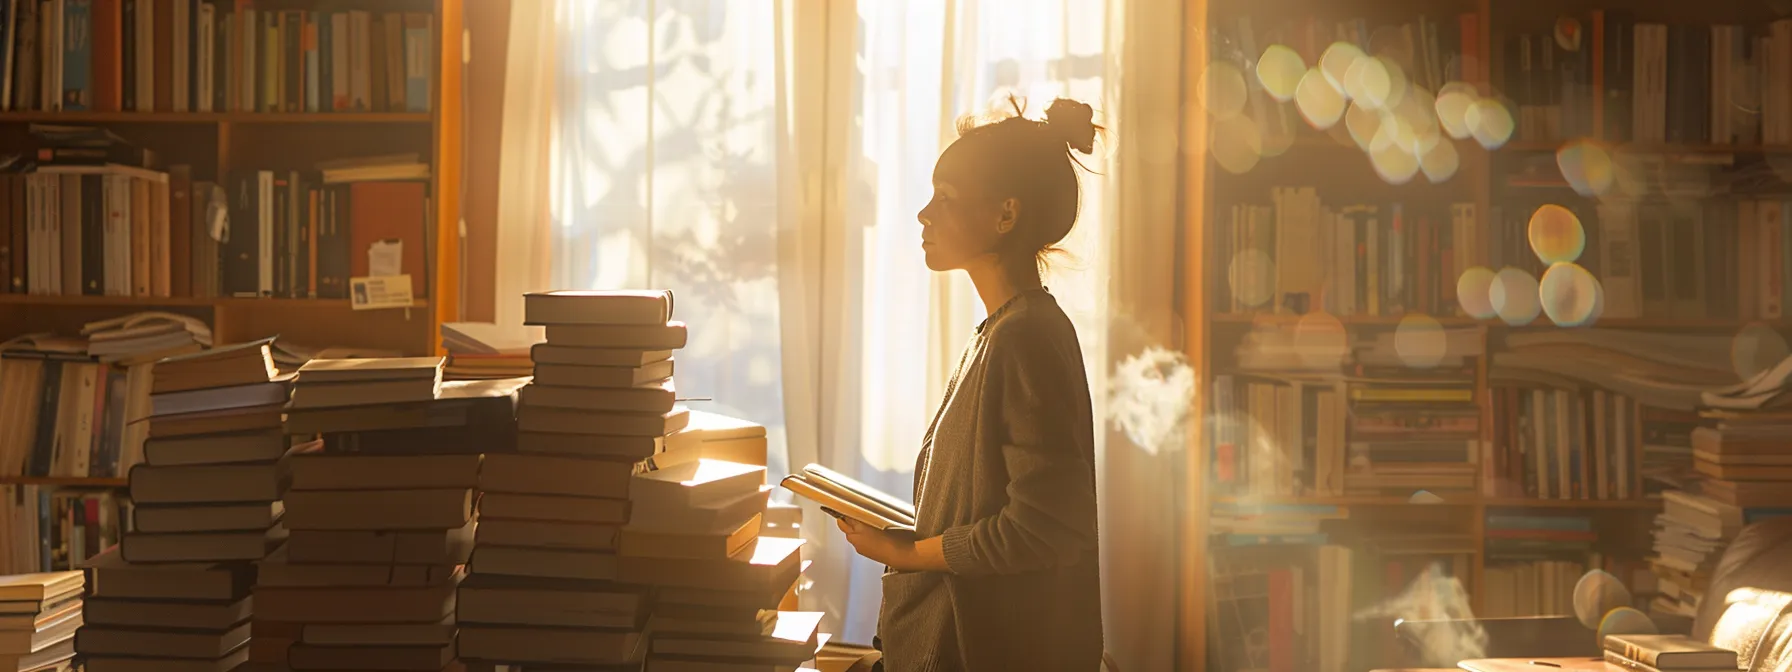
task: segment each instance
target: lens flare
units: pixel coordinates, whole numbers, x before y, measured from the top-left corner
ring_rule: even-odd
[[[1247,100],[1248,88],[1242,71],[1234,63],[1220,61],[1211,63],[1200,79],[1198,90],[1201,105],[1215,118],[1222,120],[1234,118],[1241,113]]]
[[[1489,290],[1490,302],[1499,318],[1509,325],[1517,326],[1532,323],[1541,312],[1538,281],[1528,273],[1515,267],[1505,267],[1496,274]]]
[[[1287,102],[1296,95],[1297,87],[1307,72],[1307,67],[1300,55],[1288,46],[1276,44],[1267,48],[1257,62],[1256,73],[1265,91],[1277,101]]]
[[[1271,299],[1274,292],[1275,263],[1264,251],[1252,248],[1239,251],[1231,260],[1228,270],[1228,278],[1233,297],[1243,306],[1252,308],[1266,305]]]
[[[1584,229],[1579,219],[1572,211],[1556,204],[1546,204],[1535,210],[1528,224],[1527,234],[1529,243],[1534,252],[1544,264],[1552,265],[1559,262],[1572,262],[1578,260],[1584,251],[1586,239]]]
[[[1596,569],[1588,572],[1576,583],[1573,595],[1573,605],[1576,616],[1582,624],[1594,629],[1598,628],[1605,615],[1615,609],[1629,606],[1632,601],[1632,594],[1617,577],[1605,571]]]
[[[1329,46],[1321,56],[1319,64],[1320,68],[1335,89],[1348,95],[1349,91],[1346,82],[1348,73],[1358,62],[1366,57],[1360,49],[1351,43],[1339,41]]]
[[[1594,315],[1595,304],[1598,295],[1596,278],[1584,268],[1571,262],[1558,262],[1550,266],[1545,272],[1539,286],[1539,302],[1544,312],[1553,323],[1565,327],[1577,327],[1589,324]]]
[[[1557,162],[1562,174],[1577,193],[1586,196],[1596,196],[1605,194],[1612,188],[1615,177],[1611,156],[1604,147],[1594,142],[1582,139],[1568,143],[1557,151]]]
[[[1341,367],[1349,351],[1347,333],[1343,324],[1337,317],[1325,312],[1311,312],[1300,317],[1294,326],[1292,341],[1297,355],[1306,368],[1317,369],[1334,369]]]
[[[1448,141],[1441,141],[1434,144],[1420,159],[1421,168],[1431,183],[1439,183],[1449,179],[1458,171],[1460,158],[1452,142]]]
[[[1464,122],[1473,137],[1486,149],[1497,149],[1509,141],[1514,130],[1514,122],[1507,108],[1497,100],[1489,99],[1479,99],[1469,107],[1464,117]]]
[[[1215,160],[1223,169],[1236,174],[1243,174],[1254,168],[1263,156],[1263,142],[1256,122],[1248,117],[1236,116],[1212,124],[1211,150]]]
[[[1644,613],[1632,607],[1625,606],[1613,610],[1604,615],[1599,624],[1596,634],[1596,641],[1603,642],[1608,635],[1634,634],[1657,634],[1659,630],[1655,623]]]
[[[1788,345],[1785,338],[1771,327],[1757,322],[1745,326],[1733,338],[1731,344],[1731,363],[1740,380],[1747,380],[1776,365],[1788,356]]]
[[[1447,354],[1447,337],[1441,324],[1432,316],[1420,314],[1410,314],[1403,317],[1396,328],[1394,343],[1396,352],[1403,363],[1412,368],[1428,369],[1437,366]]]
[[[1328,129],[1335,125],[1345,112],[1346,101],[1343,95],[1332,85],[1317,67],[1306,72],[1299,82],[1295,94],[1296,106],[1309,125],[1316,129],[1323,130]]]
[[[1495,280],[1495,272],[1485,267],[1478,266],[1468,268],[1462,273],[1457,282],[1457,296],[1460,304],[1466,314],[1476,319],[1490,319],[1496,316],[1497,312],[1492,303],[1490,295],[1491,287]]]

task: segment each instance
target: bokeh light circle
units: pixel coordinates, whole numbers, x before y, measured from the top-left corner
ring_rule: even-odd
[[[1358,47],[1347,42],[1338,41],[1331,44],[1321,55],[1319,67],[1334,88],[1348,96],[1349,92],[1346,82],[1348,73],[1358,62],[1366,57]]]
[[[1510,140],[1515,127],[1514,122],[1508,109],[1500,101],[1484,98],[1476,101],[1468,109],[1464,117],[1464,122],[1472,137],[1486,149],[1497,149]]]
[[[1228,267],[1228,279],[1233,297],[1242,305],[1248,307],[1259,307],[1269,303],[1274,293],[1275,263],[1266,253],[1259,249],[1247,248],[1234,255]]]
[[[1616,177],[1610,153],[1598,143],[1583,139],[1568,143],[1557,151],[1557,164],[1562,174],[1577,193],[1586,196],[1596,196],[1605,194],[1612,188]]]
[[[1527,226],[1527,239],[1533,251],[1545,265],[1577,261],[1584,251],[1586,240],[1585,231],[1578,217],[1571,211],[1559,205],[1545,204],[1534,211]]]
[[[1495,277],[1494,271],[1485,267],[1475,266],[1465,270],[1457,280],[1457,296],[1459,303],[1466,314],[1476,319],[1490,319],[1496,316],[1497,312],[1492,303],[1490,293]]]
[[[1342,366],[1349,350],[1347,333],[1343,324],[1335,315],[1321,311],[1314,311],[1301,316],[1295,323],[1293,333],[1293,345],[1298,357],[1306,368],[1333,370]]]
[[[1459,82],[1454,82],[1447,85],[1438,93],[1433,107],[1438,121],[1444,130],[1451,138],[1459,140],[1467,139],[1472,136],[1466,118],[1469,110],[1479,99],[1472,86]]]
[[[1223,120],[1236,117],[1243,111],[1248,95],[1248,89],[1243,73],[1237,65],[1223,61],[1212,62],[1202,74],[1197,91],[1203,108],[1216,119]]]
[[[1539,302],[1544,313],[1558,326],[1575,327],[1588,325],[1594,317],[1596,304],[1599,296],[1597,279],[1583,267],[1571,262],[1558,262],[1548,267],[1539,283]]]
[[[1740,380],[1747,380],[1763,371],[1776,366],[1789,355],[1788,343],[1781,334],[1766,324],[1757,322],[1746,325],[1731,340],[1731,362],[1734,370]]]
[[[1402,318],[1396,328],[1394,342],[1396,352],[1401,361],[1408,367],[1426,369],[1436,367],[1447,354],[1447,336],[1441,324],[1432,316],[1421,314],[1408,314]]]
[[[1286,102],[1294,98],[1298,86],[1308,71],[1306,64],[1299,54],[1287,45],[1275,44],[1267,48],[1257,62],[1256,74],[1265,91],[1277,101]]]
[[[1243,174],[1254,168],[1263,156],[1263,143],[1256,120],[1243,116],[1235,116],[1228,119],[1219,120],[1212,124],[1212,135],[1210,139],[1210,148],[1215,160],[1223,169],[1236,174]]]
[[[1460,158],[1452,142],[1446,140],[1434,143],[1430,149],[1420,159],[1421,168],[1429,180],[1434,183],[1439,183],[1450,179],[1459,170]]]
[[[1506,267],[1496,273],[1489,291],[1490,302],[1499,318],[1507,324],[1515,326],[1525,325],[1534,321],[1541,311],[1538,281],[1525,271],[1514,267]]]
[[[1309,124],[1316,129],[1324,130],[1333,127],[1344,114],[1347,102],[1344,96],[1332,85],[1317,67],[1307,71],[1298,84],[1295,94],[1296,107]]]

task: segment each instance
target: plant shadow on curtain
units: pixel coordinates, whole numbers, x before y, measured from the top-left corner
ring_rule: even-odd
[[[552,285],[563,288],[657,287],[675,290],[677,318],[689,324],[689,344],[675,355],[678,393],[691,407],[749,419],[768,426],[770,472],[785,473],[777,291],[777,168],[775,154],[773,14],[769,2],[563,0],[560,13],[562,36],[553,186]]]

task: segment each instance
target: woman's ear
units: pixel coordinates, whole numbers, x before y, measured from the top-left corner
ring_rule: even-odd
[[[1019,203],[1018,199],[1011,197],[1004,200],[1001,204],[1000,215],[997,224],[998,233],[1005,234],[1013,230],[1018,218]]]

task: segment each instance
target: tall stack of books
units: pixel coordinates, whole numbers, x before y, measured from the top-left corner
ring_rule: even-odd
[[[67,669],[75,652],[73,639],[82,622],[82,596],[84,577],[80,571],[66,571],[0,576],[0,670],[24,672]]]
[[[521,390],[517,413],[518,434],[515,454],[488,454],[480,478],[480,519],[469,577],[460,590],[461,656],[498,663],[640,666],[648,651],[646,624],[652,595],[645,587],[618,582],[618,534],[629,521],[629,485],[642,460],[661,452],[672,435],[689,423],[689,413],[675,404],[671,352],[685,345],[685,325],[671,321],[672,300],[669,292],[550,292],[525,297],[525,322],[544,327],[545,343],[533,348],[534,379]]]
[[[1792,376],[1792,356],[1764,369],[1742,383],[1703,392],[1700,397],[1699,425],[1689,430],[1693,466],[1699,475],[1684,489],[1662,491],[1663,511],[1656,519],[1654,554],[1648,560],[1658,579],[1659,595],[1649,604],[1653,613],[1692,617],[1709,583],[1710,575],[1730,542],[1744,525],[1768,518],[1792,514],[1792,460],[1783,449],[1792,436],[1792,394],[1788,394],[1788,376]]]
[[[293,531],[285,549],[261,563],[255,590],[258,616],[281,634],[257,650],[257,659],[295,670],[362,669],[436,671],[456,660],[456,593],[471,546],[481,452],[509,449],[501,434],[513,431],[514,390],[521,380],[442,383],[442,358],[426,358],[314,359],[299,369],[285,426],[288,435],[320,441],[324,450],[294,458],[285,524]]]
[[[247,658],[251,630],[247,583],[254,562],[272,553],[287,536],[281,523],[289,457],[316,448],[315,444],[290,448],[279,431],[287,381],[276,375],[269,339],[164,359],[155,364],[145,462],[131,469],[129,477],[135,524],[116,549],[91,562],[94,571],[85,620],[75,644],[89,671],[141,669],[141,658],[179,659],[169,665],[227,671]]]
[[[648,623],[652,638],[648,670],[752,670],[775,666],[792,667],[811,660],[828,636],[819,632],[821,612],[779,611],[794,594],[801,577],[800,538],[760,536],[768,493],[764,467],[703,458],[638,474],[630,486],[631,520],[622,531],[618,577],[623,581],[656,587],[659,595]]]

